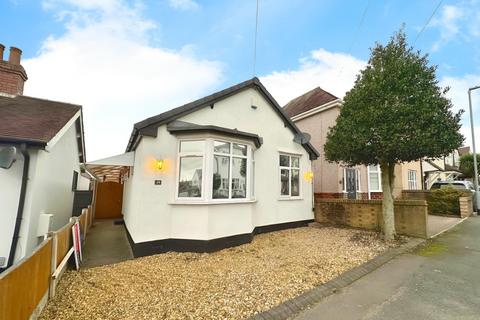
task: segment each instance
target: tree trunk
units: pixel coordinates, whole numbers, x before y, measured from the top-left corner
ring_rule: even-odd
[[[383,198],[382,202],[383,224],[382,228],[384,233],[385,240],[393,240],[395,237],[394,210],[394,201],[392,192],[393,192],[395,176],[394,171],[395,164],[389,163],[380,163],[381,170],[382,184]]]

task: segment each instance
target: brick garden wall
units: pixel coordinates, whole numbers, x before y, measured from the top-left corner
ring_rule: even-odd
[[[358,200],[336,199],[327,199],[317,198],[315,202],[315,221],[321,223],[328,223],[372,230],[380,230],[380,226],[383,224],[382,219],[382,200]],[[395,225],[397,233],[416,237],[427,238],[427,222],[428,210],[426,201],[418,200],[395,200]]]
[[[429,196],[430,192],[429,190],[402,190],[402,197],[403,199],[414,200],[427,200],[428,196]]]
[[[472,196],[468,196],[470,197],[461,197],[459,198],[460,210],[460,214],[462,218],[471,216],[473,213],[473,201]]]

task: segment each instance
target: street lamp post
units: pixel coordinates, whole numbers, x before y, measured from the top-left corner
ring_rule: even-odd
[[[475,192],[475,197],[474,201],[476,201],[477,206],[476,206],[478,211],[480,207],[479,204],[480,203],[479,190],[478,170],[477,165],[477,157],[475,143],[474,122],[473,115],[471,97],[471,91],[478,89],[480,89],[480,86],[474,86],[476,87],[469,88],[468,91],[469,102],[470,122],[471,126],[472,142],[473,155],[474,169],[474,183],[476,194]]]

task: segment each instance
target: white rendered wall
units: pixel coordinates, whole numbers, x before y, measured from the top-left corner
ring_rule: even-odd
[[[38,218],[41,212],[53,214],[52,230],[56,230],[60,228],[68,222],[72,212],[74,192],[72,190],[73,170],[80,172],[75,124],[71,126],[49,152],[43,150],[39,150],[31,152],[31,159],[28,184],[24,212],[24,220],[22,224],[20,243],[22,248],[23,254],[27,254],[35,249],[41,239],[36,236],[38,224]]]
[[[16,218],[20,194],[20,190],[22,178],[23,164],[24,163],[22,155],[20,153],[17,158],[18,158],[9,169],[0,168],[0,213],[1,217],[0,226],[0,257],[4,257],[7,261],[10,251],[11,245]],[[0,145],[1,149],[5,145]]]
[[[136,150],[133,176],[125,183],[123,213],[127,227],[134,241],[140,242],[172,238],[205,240],[251,232],[257,226],[313,219],[312,187],[310,182],[304,179],[304,173],[311,170],[311,164],[308,153],[301,145],[293,142],[293,134],[276,112],[258,92],[252,89],[247,89],[234,96],[225,99],[215,104],[214,109],[207,107],[178,119],[196,124],[213,125],[254,133],[263,138],[263,145],[254,151],[255,167],[255,201],[251,203],[207,204],[176,204],[175,199],[176,181],[177,137],[168,132],[165,125],[159,127],[157,138],[143,137]],[[301,200],[281,200],[279,196],[280,185],[279,172],[279,151],[301,155],[300,167]],[[166,163],[161,171],[155,170],[154,165],[156,159],[163,159]],[[155,178],[162,180],[162,185],[154,185]],[[250,108],[253,103],[257,109]]]

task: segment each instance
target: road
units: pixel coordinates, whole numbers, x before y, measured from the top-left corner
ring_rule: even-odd
[[[424,319],[480,319],[480,217],[472,217],[432,241],[425,247],[415,252],[401,255],[337,293],[326,298],[316,305],[300,314],[295,320],[334,319],[338,320],[363,319],[367,320]]]

